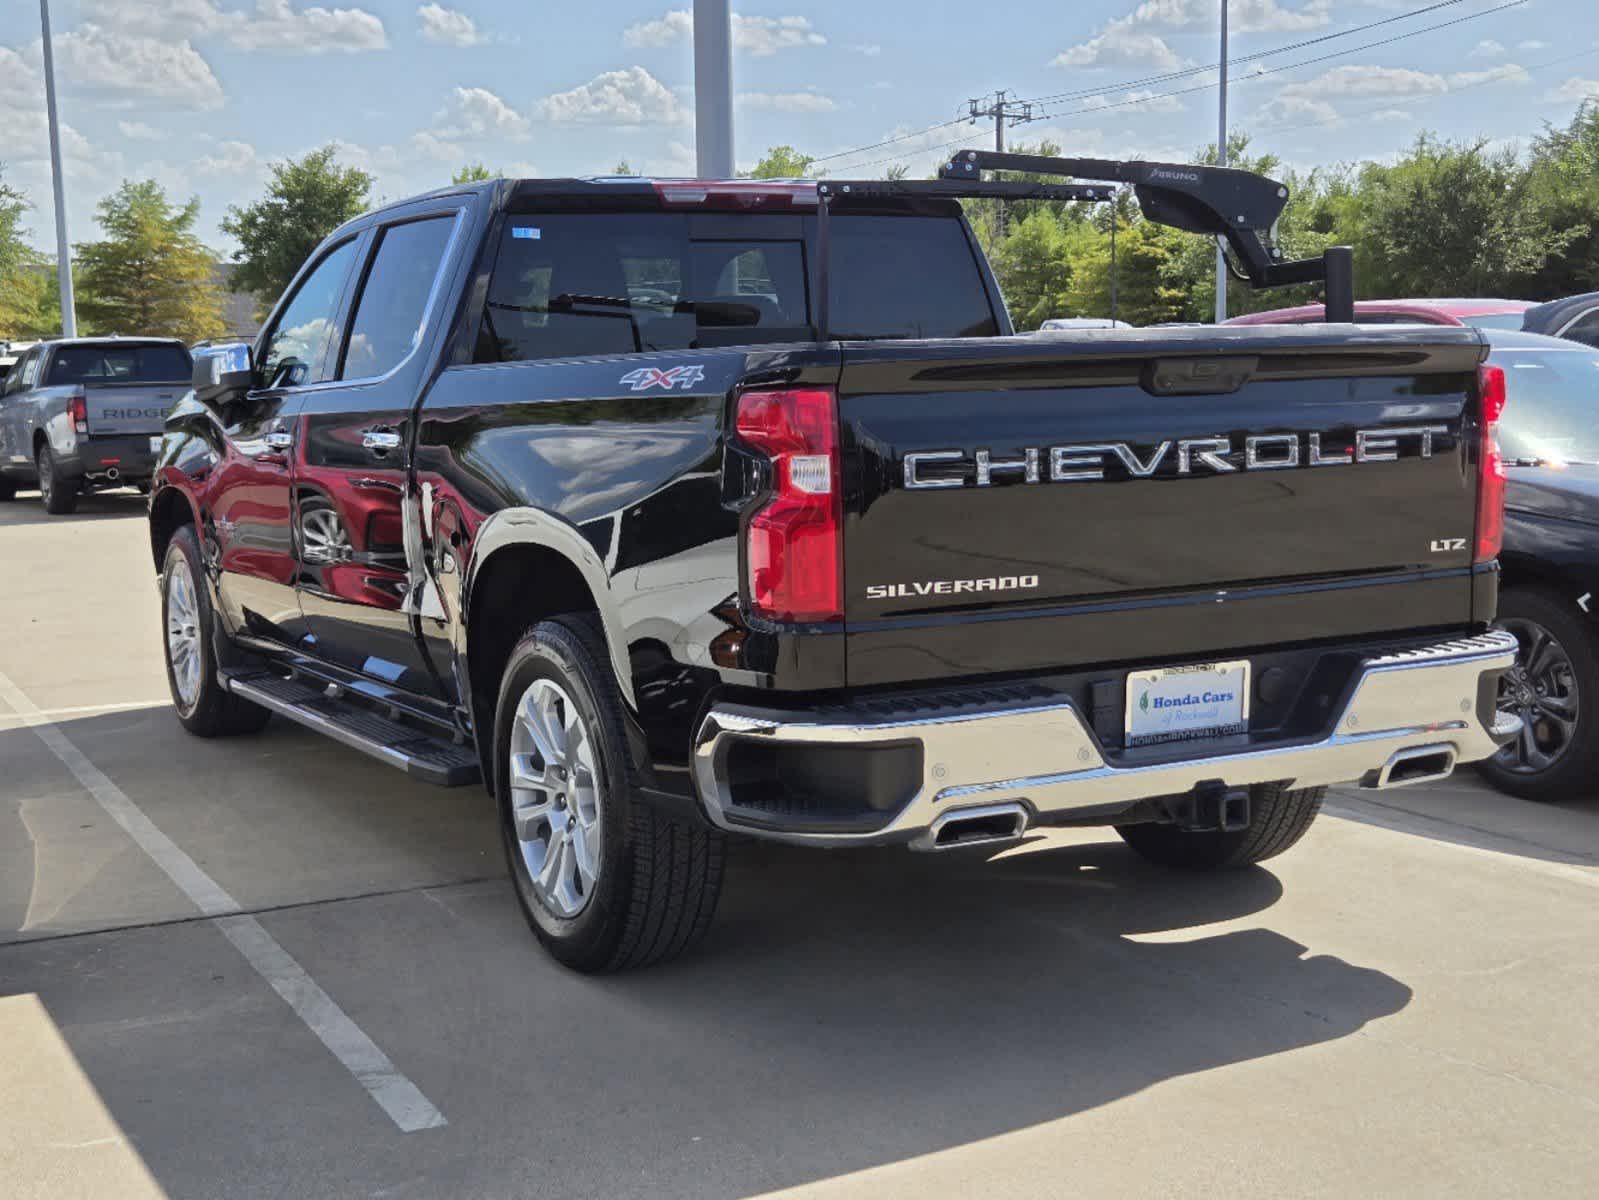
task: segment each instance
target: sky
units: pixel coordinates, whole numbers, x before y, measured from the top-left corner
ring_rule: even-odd
[[[200,198],[200,236],[223,252],[231,247],[216,222],[262,192],[269,164],[335,142],[341,159],[373,173],[375,198],[395,199],[440,185],[468,161],[518,176],[606,174],[622,159],[644,174],[693,173],[692,0],[139,0],[52,0],[52,16],[72,240],[95,238],[94,205],[123,178],[154,178],[177,199]],[[969,123],[968,99],[1002,89],[1033,102],[1034,122],[1012,128],[1012,140],[1052,139],[1074,154],[1185,160],[1216,136],[1219,0],[744,0],[734,3],[735,159],[748,169],[771,144],[794,144],[835,178],[879,176],[892,163],[926,175],[952,145],[991,145],[992,122]],[[1232,0],[1230,124],[1296,168],[1393,156],[1423,131],[1523,147],[1549,121],[1565,123],[1585,97],[1599,98],[1599,0]],[[0,0],[0,158],[6,182],[29,193],[33,242],[53,245],[38,0]]]

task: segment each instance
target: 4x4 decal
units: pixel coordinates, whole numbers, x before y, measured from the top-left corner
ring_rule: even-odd
[[[686,391],[704,379],[704,367],[700,364],[674,366],[665,370],[647,367],[635,369],[622,376],[619,381],[636,393],[658,387],[669,390],[679,387]]]

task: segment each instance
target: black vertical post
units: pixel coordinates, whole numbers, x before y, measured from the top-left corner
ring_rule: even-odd
[[[819,190],[818,201],[816,247],[817,262],[815,271],[816,291],[814,306],[817,341],[827,342],[830,313],[829,295],[830,287],[830,214],[831,198],[825,184]]]
[[[1353,323],[1355,314],[1354,305],[1354,280],[1352,247],[1346,246],[1337,246],[1326,249],[1323,256],[1325,275],[1325,318],[1328,323]]]

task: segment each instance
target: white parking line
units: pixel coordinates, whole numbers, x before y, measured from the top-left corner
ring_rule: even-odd
[[[0,696],[116,822],[214,924],[360,1084],[404,1133],[447,1125],[442,1114],[263,927],[254,917],[241,912],[241,905],[148,818],[128,796],[99,769],[1,672]]]

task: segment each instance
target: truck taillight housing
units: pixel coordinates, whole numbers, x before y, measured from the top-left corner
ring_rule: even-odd
[[[88,434],[86,394],[81,390],[69,396],[67,404],[67,408],[69,419],[76,433],[81,434]]]
[[[752,611],[759,616],[782,622],[829,622],[843,618],[841,474],[836,393],[827,388],[747,390],[738,398],[735,425],[738,436],[770,463],[770,484],[765,501],[746,524],[747,586]]]
[[[1503,542],[1505,492],[1507,472],[1497,438],[1497,426],[1506,404],[1506,375],[1503,367],[1485,364],[1479,367],[1478,375],[1482,422],[1479,452],[1479,476],[1474,563],[1490,562],[1499,556]]]

